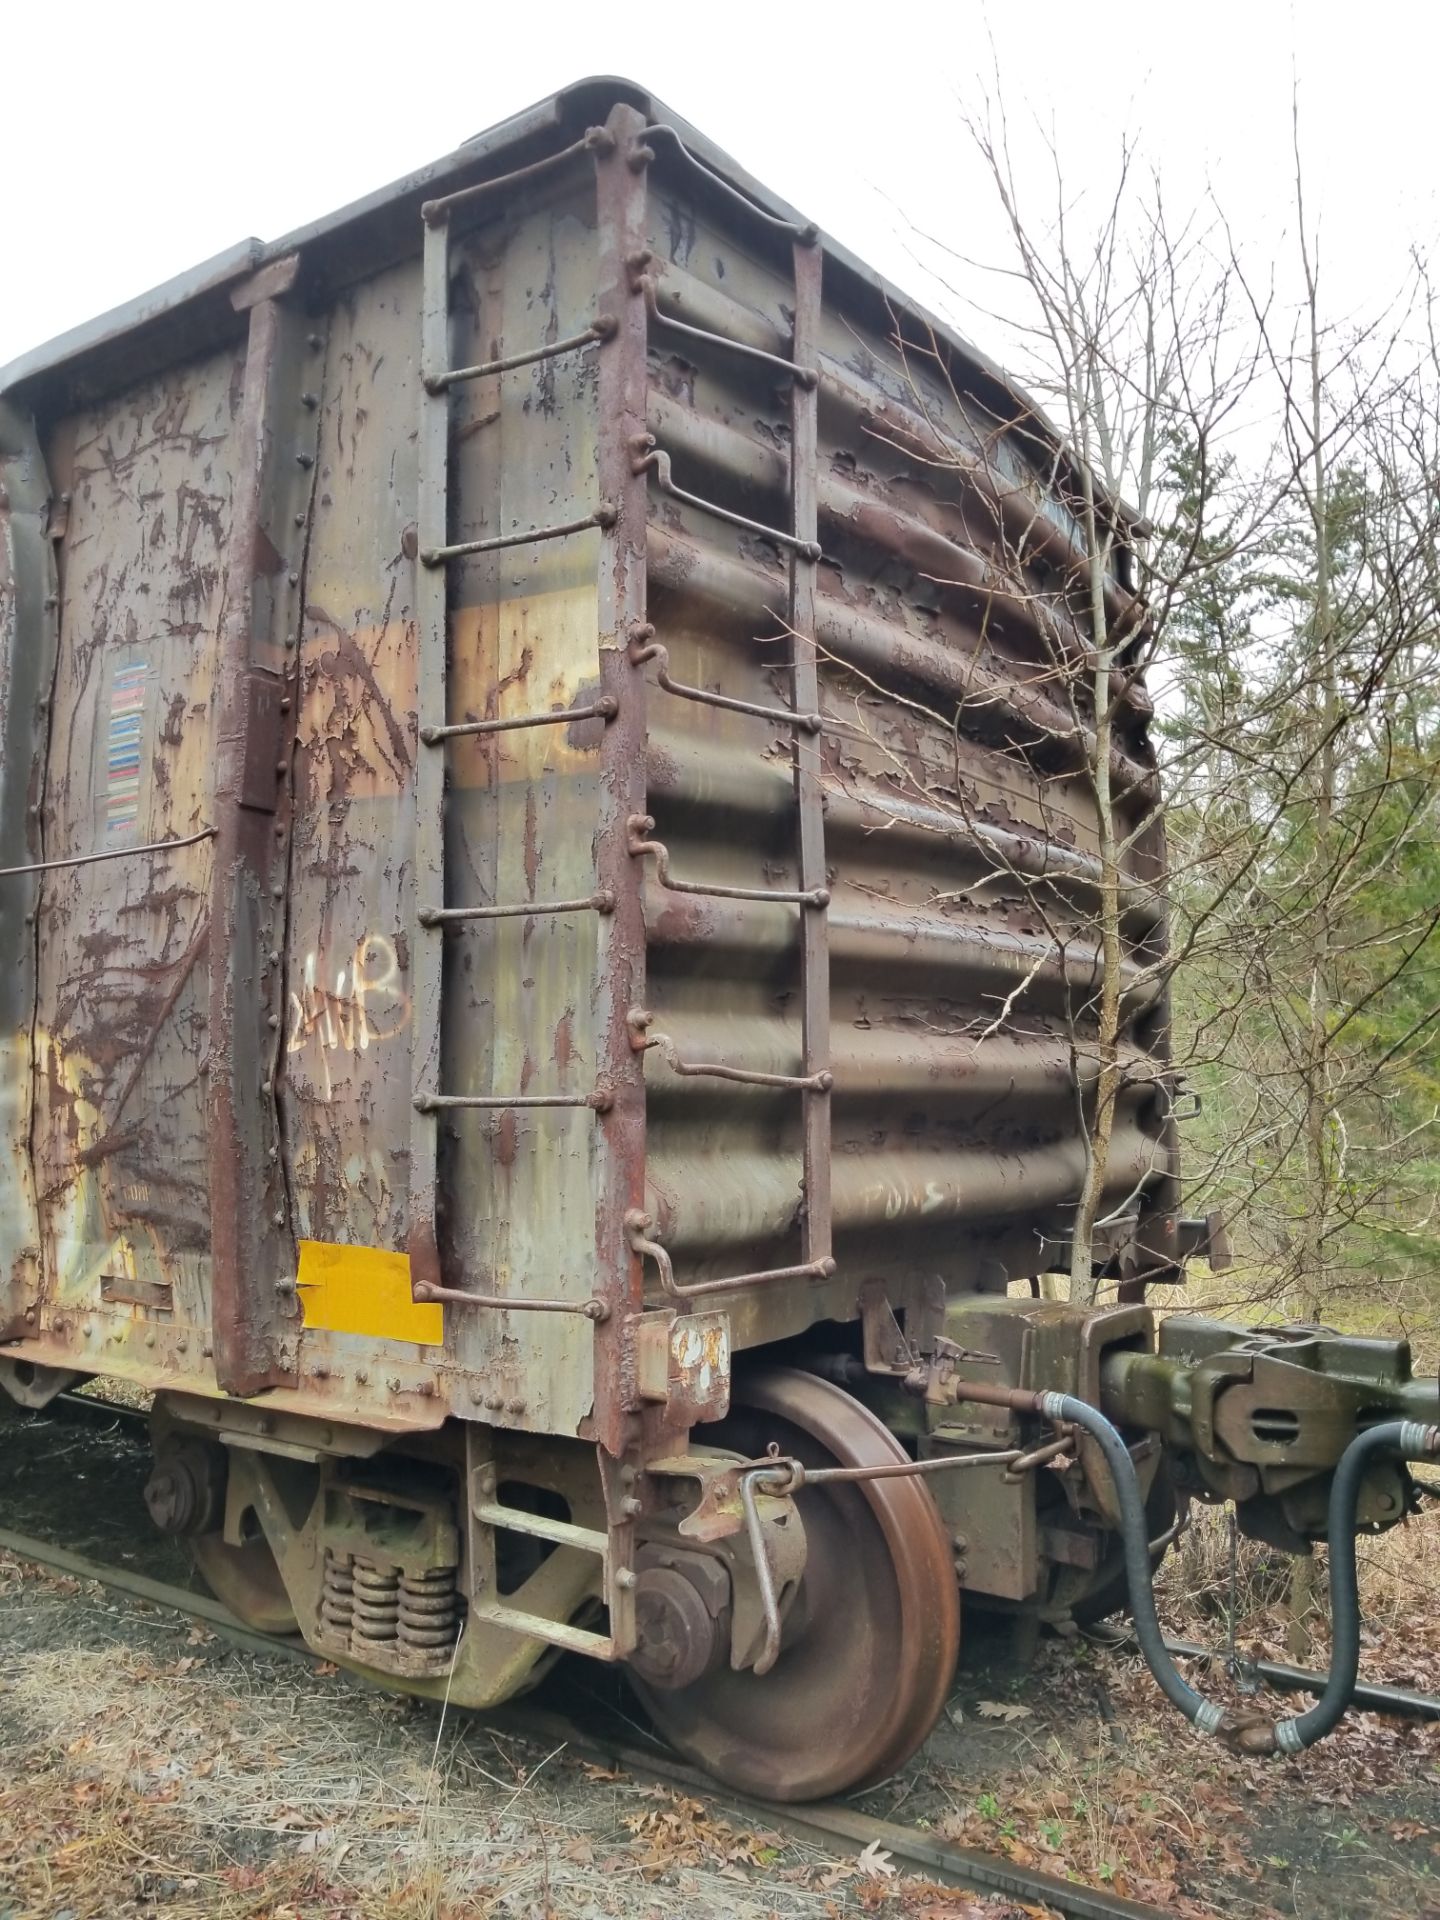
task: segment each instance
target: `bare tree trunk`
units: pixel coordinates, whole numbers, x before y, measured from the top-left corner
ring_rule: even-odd
[[[1428,285],[1361,329],[1323,323],[1317,245],[1305,226],[1297,113],[1294,174],[1307,335],[1275,327],[1272,290],[1252,287],[1236,254],[1214,255],[1212,227],[1172,227],[1158,186],[1135,201],[1126,144],[1114,193],[1094,221],[1072,198],[1053,150],[1055,198],[1042,229],[1021,211],[1001,98],[968,127],[992,175],[1013,241],[1022,305],[1016,328],[1069,445],[1067,551],[1056,558],[1049,530],[1022,525],[1015,476],[997,471],[995,538],[1010,597],[1035,599],[1035,688],[1072,742],[1063,775],[1037,755],[1043,778],[1083,782],[1093,809],[1084,892],[991,856],[1060,954],[1080,1175],[1036,1260],[1048,1267],[1056,1231],[1070,1243],[1039,1289],[1093,1306],[1110,1258],[1139,1284],[1168,1269],[1165,1240],[1121,1233],[1128,1217],[1174,1212],[1170,1153],[1178,1114],[1167,1104],[1183,1070],[1206,1074],[1207,1115],[1190,1155],[1191,1192],[1226,1204],[1246,1251],[1237,1287],[1312,1320],[1341,1312],[1339,1247],[1394,1218],[1403,1192],[1380,1143],[1400,1125],[1416,1182],[1440,1122],[1405,1105],[1408,1063],[1440,1027],[1440,997],[1429,988],[1440,909],[1421,892],[1434,802],[1411,790],[1440,774],[1440,575],[1440,358]],[[1169,939],[1154,938],[1136,904],[1157,881],[1146,824],[1125,805],[1125,765],[1170,745],[1162,771],[1170,798]],[[1131,1050],[1127,1020],[1166,992],[1179,966],[1189,968],[1172,1076],[1147,1092],[1144,1032]],[[1111,561],[1147,525],[1144,623],[1134,627]],[[1054,1020],[1038,969],[1005,996],[995,1027]],[[1170,693],[1146,731],[1143,703],[1116,689],[1156,664]],[[1426,1261],[1434,1183],[1426,1179],[1400,1223]],[[963,776],[925,796],[970,817]],[[1424,719],[1393,741],[1388,702]],[[1408,888],[1384,889],[1397,847],[1408,864]],[[1309,1609],[1309,1566],[1297,1573],[1297,1615]],[[1143,1162],[1158,1110],[1165,1146]],[[1258,444],[1252,395],[1271,406]],[[1404,1029],[1383,1046],[1376,1018]],[[1380,1110],[1393,1086],[1397,1119]]]
[[[1329,893],[1335,821],[1339,703],[1334,642],[1328,488],[1322,420],[1323,387],[1318,326],[1317,280],[1304,230],[1300,180],[1297,170],[1297,200],[1301,215],[1300,234],[1308,303],[1310,383],[1311,502],[1314,544],[1314,572],[1311,629],[1314,658],[1316,739],[1313,743],[1314,864],[1318,883],[1312,923],[1313,948],[1304,1070],[1305,1184],[1297,1254],[1297,1296],[1301,1318],[1314,1321],[1323,1317],[1332,1204],[1331,1137],[1334,1121],[1330,1066],[1330,1027],[1333,998],[1333,932]]]
[[[1304,226],[1302,184],[1297,161],[1296,190],[1309,322],[1309,420],[1314,567],[1311,630],[1315,675],[1313,709],[1319,738],[1312,741],[1315,899],[1310,931],[1313,944],[1303,1076],[1305,1173],[1300,1226],[1296,1247],[1296,1296],[1300,1319],[1319,1322],[1325,1310],[1332,1205],[1331,1136],[1334,1124],[1330,1055],[1334,934],[1330,899],[1336,796],[1339,701],[1334,640],[1328,482],[1323,435],[1323,390],[1318,319],[1317,279]],[[1315,1607],[1313,1556],[1306,1554],[1293,1559],[1288,1600],[1287,1649],[1292,1659],[1304,1660],[1311,1652],[1310,1619]]]
[[[1313,1554],[1298,1554],[1292,1560],[1289,1590],[1286,1606],[1286,1651],[1292,1660],[1303,1661],[1310,1655],[1312,1648],[1311,1620],[1316,1610],[1315,1595],[1315,1560]]]
[[[1100,873],[1098,929],[1102,963],[1096,1044],[1098,1072],[1089,1124],[1084,1133],[1086,1145],[1084,1182],[1076,1209],[1071,1244],[1070,1297],[1076,1304],[1093,1305],[1099,1292],[1094,1259],[1094,1232],[1102,1213],[1120,1077],[1119,1052],[1123,947],[1120,918],[1120,862],[1111,773],[1113,714],[1111,682],[1112,662],[1104,588],[1111,536],[1100,532],[1094,494],[1094,480],[1087,460],[1082,467],[1089,582],[1089,611],[1094,642],[1093,697],[1094,715],[1093,752],[1090,773],[1096,804]]]

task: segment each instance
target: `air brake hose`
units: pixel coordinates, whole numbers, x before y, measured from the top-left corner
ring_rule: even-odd
[[[1440,1429],[1417,1422],[1396,1420],[1380,1424],[1358,1435],[1345,1449],[1335,1471],[1330,1489],[1327,1528],[1332,1624],[1331,1658],[1327,1683],[1317,1703],[1304,1713],[1277,1723],[1273,1729],[1277,1750],[1292,1755],[1316,1743],[1333,1729],[1349,1705],[1357,1677],[1360,1646],[1360,1623],[1355,1546],[1355,1518],[1366,1467],[1375,1454],[1395,1453],[1404,1459],[1426,1459],[1440,1452]]]
[[[1046,1392],[1039,1395],[1039,1410],[1049,1419],[1067,1421],[1085,1430],[1098,1444],[1109,1467],[1119,1505],[1122,1543],[1130,1606],[1138,1642],[1151,1673],[1166,1696],[1202,1732],[1213,1735],[1223,1728],[1227,1717],[1223,1708],[1206,1700],[1183,1680],[1166,1648],[1156,1612],[1149,1549],[1149,1530],[1133,1461],[1121,1434],[1102,1412],[1067,1394]]]
[[[1047,1418],[1072,1422],[1094,1438],[1109,1465],[1120,1508],[1122,1540],[1130,1606],[1138,1643],[1154,1678],[1167,1697],[1204,1733],[1220,1735],[1240,1752],[1297,1754],[1331,1732],[1350,1703],[1358,1671],[1360,1625],[1355,1550],[1355,1518],[1366,1469],[1375,1455],[1390,1452],[1408,1460],[1440,1455],[1440,1427],[1399,1420],[1382,1423],[1360,1434],[1347,1446],[1335,1470],[1330,1491],[1327,1526],[1332,1616],[1332,1655],[1327,1684],[1318,1702],[1305,1713],[1276,1723],[1234,1720],[1218,1705],[1207,1701],[1182,1679],[1164,1643],[1156,1613],[1144,1507],[1131,1455],[1116,1427],[1097,1409],[1068,1395],[1048,1392],[1038,1395],[1039,1409]]]

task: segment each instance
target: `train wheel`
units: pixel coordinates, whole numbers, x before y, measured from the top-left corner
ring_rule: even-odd
[[[193,1536],[190,1542],[195,1565],[213,1594],[245,1625],[258,1632],[289,1635],[298,1632],[298,1620],[288,1596],[275,1556],[263,1536],[248,1540],[238,1547],[228,1544],[219,1531]]]
[[[768,1675],[732,1671],[725,1662],[689,1686],[670,1690],[630,1677],[658,1729],[680,1752],[738,1790],[777,1800],[811,1800],[880,1781],[904,1763],[929,1734],[949,1690],[959,1648],[959,1596],[949,1539],[923,1479],[899,1477],[805,1488],[796,1499],[806,1532],[807,1556],[799,1591],[785,1619],[781,1655]],[[867,1410],[837,1386],[802,1372],[776,1367],[736,1383],[735,1402],[726,1422],[697,1432],[697,1441],[756,1459],[773,1443],[809,1467],[878,1465],[907,1458],[894,1436]]]

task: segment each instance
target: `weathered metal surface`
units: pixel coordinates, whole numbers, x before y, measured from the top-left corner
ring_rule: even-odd
[[[1433,1422],[1438,1399],[1434,1381],[1413,1376],[1408,1341],[1344,1336],[1303,1324],[1255,1329],[1197,1316],[1171,1315],[1161,1325],[1157,1352],[1116,1350],[1105,1357],[1091,1398],[1111,1415],[1162,1435],[1171,1449],[1177,1483],[1211,1500],[1235,1500],[1241,1527],[1258,1537],[1297,1553],[1326,1532],[1330,1472],[1356,1433],[1388,1416]],[[1362,1489],[1358,1521],[1371,1526],[1392,1525],[1408,1510],[1406,1474],[1398,1461],[1386,1461],[1370,1470]]]
[[[792,710],[797,714],[821,711],[815,630],[815,581],[821,550],[818,541],[818,354],[823,292],[823,254],[812,232],[797,240],[792,253],[795,284],[792,359],[803,371],[792,386],[789,472],[792,533],[797,543],[789,557],[789,602]],[[800,995],[804,1070],[816,1083],[805,1091],[802,1112],[802,1251],[806,1264],[819,1265],[833,1257],[833,1230],[831,1183],[832,1124],[831,1009],[827,900],[824,907],[800,913]],[[822,752],[816,731],[798,727],[793,736],[795,797],[798,820],[797,877],[802,890],[828,893]]]
[[[46,872],[39,887],[33,1126],[29,1144],[42,1216],[44,1275],[39,1332],[89,1367],[210,1369],[210,1220],[204,1071],[207,1049],[207,957],[213,842],[203,839],[153,854],[143,847],[211,828],[216,650],[230,550],[235,426],[244,375],[229,351],[170,371],[49,427],[51,484],[68,505],[60,558],[61,627],[45,779],[45,858],[109,853],[122,857]],[[104,1296],[106,1275],[169,1289],[173,1308],[159,1313]]]
[[[248,1394],[295,1379],[294,1338],[282,1353],[285,1326],[277,1281],[293,1278],[298,1253],[284,1168],[276,1081],[280,1066],[285,999],[283,979],[296,673],[303,559],[315,457],[317,406],[306,384],[324,340],[283,297],[293,289],[299,262],[293,256],[269,266],[233,294],[234,305],[250,314],[244,380],[233,455],[233,494],[217,667],[214,771],[209,811],[215,829],[208,943],[209,980],[206,1072],[211,1263],[210,1315],[217,1383],[230,1393]]]
[[[637,1344],[645,1278],[624,1223],[630,1211],[644,1204],[647,1099],[642,1056],[633,1046],[630,1012],[646,1003],[646,949],[642,870],[629,851],[628,820],[644,807],[648,722],[646,678],[634,655],[647,619],[646,540],[648,489],[634,454],[646,424],[648,321],[641,260],[649,182],[641,146],[644,118],[632,108],[616,107],[609,122],[616,148],[596,160],[598,307],[617,321],[617,333],[598,361],[597,411],[610,430],[602,433],[597,458],[598,490],[618,511],[602,540],[596,606],[600,687],[616,708],[600,742],[595,844],[598,873],[616,903],[600,930],[603,947],[591,1005],[596,1056],[613,1101],[599,1128],[594,1212],[595,1258],[611,1316],[595,1336],[594,1436],[616,1457],[636,1451],[642,1431]],[[633,1559],[633,1541],[627,1538],[621,1556],[628,1567]],[[634,1631],[633,1599],[627,1625]]]
[[[539,1431],[578,1432],[593,1410],[595,1340],[613,1338],[613,1313],[597,1326],[577,1313],[524,1313],[525,1296],[613,1305],[596,1251],[596,1167],[613,1097],[594,1004],[600,956],[615,914],[589,908],[571,913],[520,912],[463,923],[445,938],[440,1089],[492,1104],[446,1114],[441,1141],[441,1260],[448,1284],[517,1300],[515,1313],[450,1308],[450,1341],[479,1413]],[[603,688],[598,602],[608,530],[584,523],[607,497],[599,465],[598,392],[619,342],[611,339],[590,353],[556,358],[466,384],[451,394],[450,542],[479,548],[450,566],[448,723],[596,703]],[[452,740],[445,751],[450,781],[444,856],[446,907],[465,911],[614,897],[596,828],[600,761],[613,720],[598,717],[566,727],[525,728]],[[585,147],[517,202],[500,191],[479,202],[480,225],[452,233],[450,365],[476,364],[577,333],[614,304],[599,284],[596,184],[608,162]],[[578,529],[563,537],[488,547],[486,542],[564,525]]]
[[[1028,418],[1025,438],[997,427],[1015,402],[984,359],[940,335],[731,165],[621,82],[579,88],[357,208],[204,284],[134,333],[139,369],[194,318],[188,358],[136,374],[121,337],[19,370],[51,461],[24,512],[71,492],[44,847],[4,789],[6,865],[93,852],[110,830],[109,745],[144,747],[132,858],[2,881],[39,898],[39,978],[32,993],[17,944],[13,1033],[38,1035],[29,1075],[12,1046],[4,1084],[7,1152],[33,1170],[39,1228],[7,1201],[8,1314],[26,1247],[45,1246],[28,1285],[45,1356],[248,1392],[286,1381],[274,1404],[344,1410],[396,1432],[446,1417],[599,1440],[617,1462],[675,1450],[701,1400],[641,1332],[646,1293],[714,1286],[730,1352],[854,1313],[864,1280],[913,1305],[945,1285],[996,1292],[1057,1257],[1084,1166],[1074,1082],[1092,1079],[1098,862],[1085,726],[1052,687],[1054,661],[1083,659],[1085,635],[1067,601],[1079,536]],[[1125,702],[1111,769],[1135,848],[1122,886],[1133,1013],[1108,1200],[1136,1199],[1147,1262],[1164,1266],[1174,1206],[1163,999],[1139,974],[1163,935],[1162,857],[1143,699]],[[406,1256],[415,1297],[443,1310],[443,1347],[396,1338],[407,1317],[302,1325],[292,1299],[299,1241]],[[213,830],[218,839],[142,854],[142,844]],[[10,591],[0,687],[18,658]],[[92,379],[113,387],[84,410],[70,399]],[[1117,577],[1112,617],[1139,617]]]
[[[54,393],[57,410],[66,411],[147,377],[194,351],[197,340],[205,340],[212,327],[236,342],[244,338],[244,325],[236,322],[229,296],[233,286],[258,268],[266,251],[260,240],[248,238],[110,312],[99,315],[18,358],[0,371],[0,392],[23,385],[33,391],[48,387]]]
[[[58,632],[56,578],[47,529],[52,490],[32,423],[20,412],[0,401],[0,867],[26,866],[44,855],[45,742]],[[33,873],[0,878],[0,1139],[3,1143],[3,1199],[0,1203],[0,1339],[36,1331],[41,1279],[41,1233],[29,1146],[33,1105],[33,1035],[36,971],[35,911],[42,881]]]
[[[433,1101],[441,1082],[443,948],[438,927],[421,919],[423,908],[415,913],[418,932],[413,962],[408,1244],[413,1278],[426,1289],[442,1285],[438,1235],[439,1126]],[[419,744],[413,783],[415,799],[414,852],[417,901],[445,902],[444,820],[446,769],[439,750],[447,734],[447,569],[423,565],[415,579],[417,610],[417,696],[425,704],[416,733]],[[445,375],[451,363],[449,225],[444,218],[425,222],[421,284],[418,515],[415,543],[420,553],[446,546],[449,529],[449,395]]]
[[[417,688],[417,595],[426,576],[416,572],[419,262],[371,278],[334,303],[322,363],[313,373],[320,404],[312,522],[304,567],[286,948],[282,1116],[297,1234],[317,1241],[403,1250],[406,1243],[407,1165],[411,1148],[410,1055],[416,989],[414,868]],[[306,1334],[302,1368],[338,1365],[338,1354]]]
[[[887,340],[894,317],[830,292],[818,332],[820,562],[814,612],[822,709],[834,1085],[833,1217],[838,1276],[829,1288],[783,1288],[732,1307],[736,1343],[776,1337],[852,1300],[855,1277],[881,1275],[898,1291],[929,1270],[956,1286],[998,1286],[1039,1266],[1059,1243],[1082,1170],[1069,1027],[1093,1031],[1094,813],[1075,725],[1045,686],[1049,657],[1081,644],[1063,600],[1022,575],[994,505],[1024,487],[1033,520],[1045,486],[985,417],[983,401]],[[672,890],[651,905],[649,1012],[682,1057],[791,1072],[805,1065],[794,915],[755,896],[798,888],[786,734],[764,715],[655,701],[648,811],[687,897]],[[784,687],[788,557],[738,523],[776,524],[791,486],[793,385],[717,346],[659,328],[652,365],[652,431],[671,453],[677,488],[653,509],[649,613],[672,680],[771,708]],[[676,1081],[651,1053],[647,1208],[679,1283],[796,1264],[802,1249],[803,1133],[778,1091]],[[794,259],[659,164],[650,271],[659,312],[791,358]],[[1112,1174],[1116,1202],[1162,1172],[1163,1149],[1150,1111],[1137,1096],[1121,1119]],[[1147,806],[1144,740],[1132,727],[1117,752],[1131,810]],[[695,500],[733,510],[732,530]],[[907,446],[898,427],[913,420],[924,440]]]

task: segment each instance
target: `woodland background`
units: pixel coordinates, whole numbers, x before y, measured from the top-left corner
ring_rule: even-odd
[[[1355,1332],[1410,1332],[1431,1357],[1440,1334],[1440,360],[1429,258],[1418,248],[1400,285],[1370,289],[1361,310],[1331,306],[1321,224],[1307,209],[1298,94],[1292,176],[1262,185],[1288,207],[1286,243],[1263,261],[1246,258],[1214,197],[1175,212],[1162,169],[1125,141],[1107,192],[1071,190],[1062,155],[1028,114],[1010,114],[998,81],[964,127],[996,195],[1009,241],[1006,258],[980,262],[928,240],[928,263],[1042,406],[1103,485],[1056,473],[1081,531],[1081,558],[1067,579],[1047,578],[1020,545],[1009,556],[1012,579],[1081,622],[1093,643],[1080,661],[1059,651],[1041,670],[1085,745],[1104,873],[1092,937],[1109,958],[1130,950],[1125,895],[1135,832],[1111,788],[1111,750],[1131,682],[1146,679],[1168,808],[1170,945],[1147,964],[1169,993],[1187,1212],[1224,1212],[1234,1265],[1191,1286],[1209,1309],[1333,1323]],[[1099,987],[1071,1018],[1078,1085],[1085,1084],[1092,1171],[1077,1223],[1069,1289],[1076,1298],[1105,1294],[1086,1228],[1098,1225],[1110,1123],[1126,1089],[1126,1003]],[[1123,546],[1150,611],[1143,629],[1108,612],[1101,586]],[[1146,523],[1139,538],[1111,521],[1105,494],[1123,499]]]

